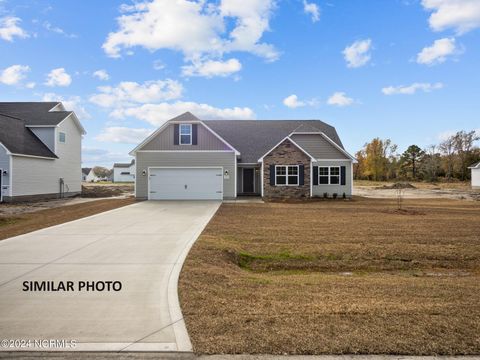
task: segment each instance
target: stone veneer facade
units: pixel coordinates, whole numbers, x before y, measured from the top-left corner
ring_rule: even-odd
[[[265,198],[295,198],[310,197],[310,157],[308,156],[294,144],[287,139],[279,145],[267,155],[263,158],[264,168],[263,180],[264,192],[263,194]],[[296,186],[274,186],[270,185],[270,165],[304,165],[304,185]]]

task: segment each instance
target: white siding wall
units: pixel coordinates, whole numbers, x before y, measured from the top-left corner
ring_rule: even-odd
[[[113,170],[114,172],[113,177],[113,181],[116,182],[134,182],[135,176],[135,166],[133,165],[129,167],[114,167]],[[127,172],[130,174],[122,174],[122,172]]]
[[[55,127],[30,127],[29,129],[48,147],[51,151],[55,153],[55,142],[56,140],[55,135],[56,137]]]
[[[10,155],[7,154],[7,152],[3,146],[4,145],[0,145],[0,168],[2,171],[0,175],[2,178],[2,187],[0,190],[1,191],[3,196],[10,196],[10,186],[9,188],[10,182]],[[7,175],[3,175],[3,170],[7,170]]]
[[[312,196],[319,196],[323,197],[324,192],[328,193],[328,196],[331,197],[333,193],[337,193],[340,198],[344,192],[349,198],[352,194],[352,162],[347,160],[345,161],[325,161],[313,162],[313,166],[346,166],[346,185],[313,185],[312,190]]]
[[[480,189],[480,168],[474,168],[476,169],[472,169],[471,177],[472,179],[472,188],[476,189]]]
[[[81,192],[81,132],[75,124],[73,118],[69,117],[60,124],[57,129],[57,133],[62,132],[66,133],[66,143],[59,143],[58,136],[55,140],[56,144],[56,154],[60,159],[51,160],[28,157],[16,156],[12,156],[12,165],[14,186],[13,187],[13,196],[17,196],[43,194],[54,194],[59,192],[59,179],[63,177],[65,185],[65,192]]]

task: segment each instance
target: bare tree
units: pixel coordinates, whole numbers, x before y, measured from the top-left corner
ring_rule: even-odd
[[[453,176],[454,163],[455,151],[455,141],[454,136],[449,136],[448,138],[443,141],[439,144],[439,148],[441,152],[444,156],[445,166],[445,173],[447,180],[451,180]]]
[[[462,180],[466,180],[468,171],[468,160],[471,154],[475,141],[480,140],[480,137],[477,135],[475,130],[468,132],[462,130],[456,133],[453,137],[453,143],[455,151],[458,155],[459,161],[459,168]]]
[[[440,166],[440,155],[437,151],[437,145],[431,145],[424,150],[424,155],[422,159],[422,171],[425,177],[429,181],[436,181],[437,179]]]

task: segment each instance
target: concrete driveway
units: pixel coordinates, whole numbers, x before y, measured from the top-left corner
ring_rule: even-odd
[[[2,341],[0,350],[45,350],[180,351],[191,351],[191,344],[186,331],[177,297],[177,283],[182,264],[191,246],[219,207],[220,202],[199,201],[195,202],[173,202],[143,202],[6,240],[0,242],[0,340],[11,340],[8,344]],[[67,289],[58,291],[32,291],[29,282],[27,292],[23,282],[44,281],[53,282],[53,287],[58,289],[61,281]],[[106,291],[107,281],[121,282],[121,290]],[[65,340],[65,342],[48,343],[44,340]],[[73,288],[68,291],[69,280]]]

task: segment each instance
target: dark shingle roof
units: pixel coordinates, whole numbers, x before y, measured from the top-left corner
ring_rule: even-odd
[[[478,162],[473,164],[468,168],[473,168],[480,167],[480,162]]]
[[[0,114],[0,137],[0,141],[11,153],[46,157],[51,158],[57,158],[57,156],[40,140],[35,136],[33,132],[26,127],[25,121],[17,118]]]
[[[130,163],[114,163],[113,167],[122,168],[127,168],[131,166],[131,165],[135,163],[135,159],[132,159]]]
[[[240,163],[257,163],[258,159],[284,138],[293,132],[322,132],[326,135],[343,149],[343,145],[334,127],[331,126],[319,120],[204,120],[203,122],[226,141],[241,153]]]
[[[26,125],[37,126],[35,125],[52,126],[56,126],[73,112],[69,111],[49,111],[59,104],[59,102],[0,102],[0,114],[13,116],[21,119],[25,121]]]
[[[84,175],[88,175],[91,169],[92,168],[82,168],[82,172]]]

